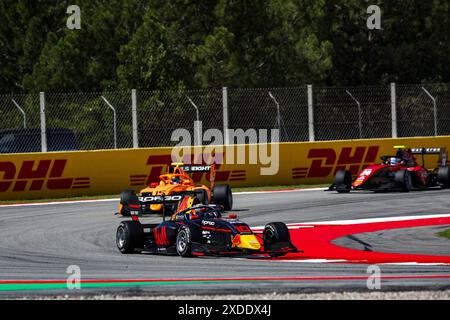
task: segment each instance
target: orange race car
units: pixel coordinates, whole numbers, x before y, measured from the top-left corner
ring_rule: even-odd
[[[215,186],[215,165],[191,165],[187,166],[182,163],[172,163],[168,168],[167,173],[159,176],[160,181],[152,183],[146,188],[142,190],[137,195],[139,203],[134,200],[136,193],[132,190],[125,190],[121,192],[118,214],[125,216],[130,216],[132,211],[139,211],[144,214],[165,214],[170,215],[177,211],[179,203],[186,195],[195,195],[201,204],[216,204],[222,206],[224,210],[231,210],[233,203],[232,191],[230,185],[219,185]],[[203,185],[196,185],[190,174],[196,172],[209,172],[210,187]]]

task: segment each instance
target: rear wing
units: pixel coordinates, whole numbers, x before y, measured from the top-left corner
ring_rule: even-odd
[[[215,185],[216,169],[216,164],[214,163],[210,165],[186,165],[182,163],[172,163],[169,167],[169,173],[174,173],[176,169],[177,168],[181,169],[184,172],[188,174],[191,173],[195,173],[199,172],[202,173],[209,172],[210,174],[209,180],[211,184],[211,189],[213,189]]]
[[[439,155],[443,152],[447,152],[446,148],[426,148],[422,147],[424,148],[411,148],[411,152],[414,154],[427,155]]]
[[[193,165],[182,165],[184,166],[180,166],[180,167],[183,171],[187,173],[202,172],[210,172],[212,167],[211,165],[204,165],[206,166],[200,165],[195,166]]]
[[[210,174],[209,180],[211,185],[210,186],[211,189],[214,189],[215,184],[216,168],[215,164],[211,164],[213,165],[199,165],[195,166],[191,165],[187,166],[180,166],[180,167],[183,171],[187,173],[204,172],[209,172]]]
[[[431,147],[432,148],[421,147],[423,148],[411,148],[411,153],[414,154],[418,155],[422,155],[422,159],[424,163],[424,156],[427,155],[437,155],[440,157],[439,158],[438,162],[439,166],[446,166],[448,161],[448,152],[446,147],[435,148]]]

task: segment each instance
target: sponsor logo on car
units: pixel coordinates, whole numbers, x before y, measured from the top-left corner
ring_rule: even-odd
[[[354,183],[354,186],[358,186],[362,184],[367,178],[368,177],[372,174],[373,170],[369,168],[368,169],[364,169],[358,176]]]
[[[138,197],[140,202],[145,202],[143,203],[150,202],[154,202],[175,201],[179,201],[183,199],[183,196],[179,195],[175,195],[173,196],[154,196]]]

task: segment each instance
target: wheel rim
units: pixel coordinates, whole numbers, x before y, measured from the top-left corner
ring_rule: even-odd
[[[350,173],[348,173],[347,172],[345,181],[346,187],[346,189],[350,190],[352,185],[352,177]]]
[[[183,229],[178,235],[177,240],[177,248],[179,252],[184,252],[187,246],[187,238],[186,233]]]
[[[117,245],[120,249],[123,248],[125,240],[125,233],[123,228],[119,228],[117,232],[116,240],[117,244]]]
[[[405,182],[407,189],[411,189],[412,183],[412,179],[410,174],[406,174],[405,177]]]
[[[272,243],[273,243],[274,236],[274,232],[270,229],[266,229],[266,231],[264,237],[264,243],[266,243],[270,245]]]

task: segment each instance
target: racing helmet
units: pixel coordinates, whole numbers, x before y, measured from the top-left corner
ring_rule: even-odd
[[[171,184],[177,185],[175,184],[181,184],[181,178],[176,176],[177,177],[172,177],[171,182]]]
[[[186,212],[188,214],[189,220],[195,220],[201,218],[201,216],[200,216],[198,211],[196,209],[192,208],[192,209]]]
[[[396,166],[398,163],[398,159],[395,157],[391,157],[389,160],[389,164],[392,166]]]
[[[219,212],[215,210],[208,210],[205,208],[204,208],[207,213],[207,217],[212,218],[221,218],[220,212]]]

